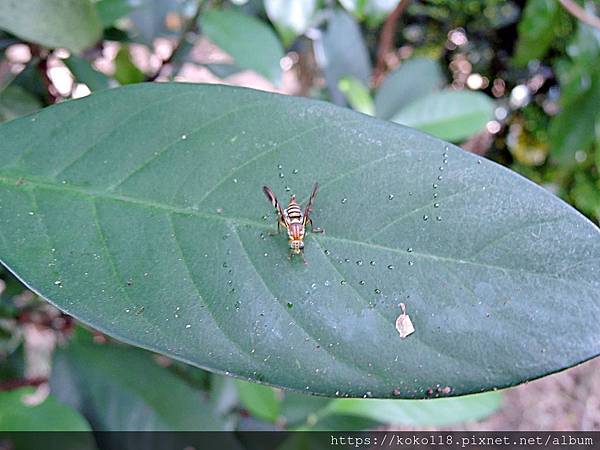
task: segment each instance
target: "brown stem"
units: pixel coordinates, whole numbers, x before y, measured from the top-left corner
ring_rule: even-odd
[[[154,81],[162,74],[163,70],[173,62],[184,46],[187,34],[197,30],[197,23],[202,11],[210,2],[206,0],[204,1],[199,1],[198,6],[194,15],[188,22],[183,30],[177,43],[169,57],[163,61],[157,71],[152,75],[146,77],[146,81]]]
[[[380,34],[377,52],[376,66],[373,75],[373,84],[376,88],[383,80],[387,68],[386,59],[387,55],[394,49],[394,40],[398,22],[408,5],[410,0],[401,0],[394,10],[390,14],[385,21]]]
[[[50,53],[35,44],[29,44],[30,49],[32,58],[40,58],[37,64],[37,68],[41,79],[46,89],[48,100],[48,102],[52,104],[58,102],[58,96],[55,94],[58,92],[52,81],[48,75],[48,58],[50,55]]]
[[[7,391],[16,389],[22,387],[31,386],[36,387],[48,381],[46,378],[38,377],[40,378],[35,378],[27,379],[25,378],[21,379],[17,379],[5,380],[0,383],[0,391]]]
[[[586,23],[588,25],[600,30],[600,18],[587,12],[579,5],[572,0],[558,0],[561,5],[572,15],[582,22]]]

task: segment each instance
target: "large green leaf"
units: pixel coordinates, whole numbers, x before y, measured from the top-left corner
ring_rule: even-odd
[[[600,233],[597,227],[550,193],[510,171],[422,133],[320,102],[232,87],[183,84],[148,84],[101,91],[79,100],[66,102],[0,126],[0,259],[38,293],[68,313],[110,335],[208,369],[281,386],[325,395],[391,397],[398,388],[403,398],[423,398],[439,384],[452,396],[512,385],[563,369],[600,353]],[[306,236],[307,266],[298,257],[289,262],[286,238],[268,236],[276,221],[260,186],[270,185],[284,202],[292,191],[305,200],[315,180],[321,183],[312,218],[326,233]],[[394,326],[403,301],[417,331],[403,340]]]
[[[444,90],[439,92],[435,92],[409,104],[398,112],[391,120],[395,122],[422,130],[440,138],[455,142],[469,137],[482,130],[488,121],[492,119],[494,105],[492,100],[481,92]]]
[[[0,431],[90,431],[90,426],[80,414],[68,406],[60,403],[52,395],[41,401],[34,400],[35,388],[25,387],[18,389],[0,393]]]
[[[233,10],[219,10],[213,9],[204,13],[201,18],[201,24],[203,33],[222,49],[232,56],[237,66],[255,71],[275,83],[279,83],[281,78],[280,60],[284,56],[283,49],[274,32],[266,24],[255,18]]]
[[[421,98],[439,89],[443,85],[444,79],[439,65],[436,60],[428,58],[414,58],[405,62],[397,69],[388,75],[376,93],[375,98],[375,108],[377,117],[386,119],[390,119],[403,108],[412,102]]]
[[[94,44],[101,37],[101,24],[94,6],[90,0],[1,0],[0,5],[0,28],[8,31],[23,39],[40,44],[46,47],[64,47],[73,51],[78,52]]]
[[[176,376],[152,361],[150,354],[134,348],[111,345],[97,345],[86,339],[80,338],[56,355],[51,382],[52,391],[63,401],[82,412],[90,422],[95,430],[122,431],[165,430],[193,431],[198,430],[223,430],[224,422],[210,406],[205,393],[192,388]]]

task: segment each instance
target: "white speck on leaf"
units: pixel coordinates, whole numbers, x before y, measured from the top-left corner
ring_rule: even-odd
[[[400,303],[400,307],[402,311],[402,315],[401,313],[396,320],[396,328],[401,338],[405,338],[411,334],[415,331],[414,327],[410,318],[406,313],[405,303]]]

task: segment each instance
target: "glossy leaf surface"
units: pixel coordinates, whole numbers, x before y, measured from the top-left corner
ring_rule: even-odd
[[[106,90],[77,101],[66,102],[0,126],[0,259],[33,289],[66,312],[115,337],[214,371],[323,395],[393,397],[395,389],[405,398],[424,398],[439,385],[452,396],[516,384],[575,364],[600,353],[600,234],[598,228],[555,196],[512,172],[420,132],[320,102],[231,87],[182,84],[156,84]],[[311,217],[326,233],[306,235],[306,266],[298,256],[289,262],[286,236],[269,237],[276,218],[260,187],[269,185],[284,203],[292,192],[304,203],[315,180],[322,184]],[[417,331],[401,340],[394,326],[402,301]]]

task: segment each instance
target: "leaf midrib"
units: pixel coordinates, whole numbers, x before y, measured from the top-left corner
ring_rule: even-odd
[[[32,186],[60,192],[64,192],[91,198],[119,201],[178,214],[186,215],[227,222],[233,222],[261,229],[270,229],[271,225],[244,218],[212,213],[190,209],[144,199],[103,191],[94,190],[78,185],[61,184],[59,185],[42,180],[20,176],[15,178],[5,175],[0,175],[0,183],[15,186],[20,185],[26,188],[28,184]],[[466,264],[489,269],[537,276],[568,284],[580,286],[581,281],[576,282],[554,276],[553,274],[522,269],[515,269],[507,267],[421,252],[414,251],[409,254],[413,257],[420,257],[448,263],[461,264]],[[329,234],[318,237],[312,236],[317,240],[328,240],[366,247],[378,250],[402,254],[406,254],[405,250],[386,246],[369,242],[359,241],[342,237],[338,237]]]

